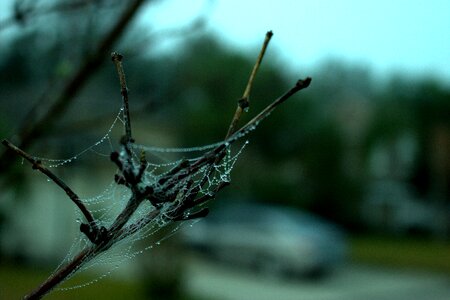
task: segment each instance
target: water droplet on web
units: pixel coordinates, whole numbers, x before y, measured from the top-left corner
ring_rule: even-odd
[[[21,159],[21,163],[23,166],[24,162],[24,158]]]
[[[51,180],[47,178],[47,182],[50,182]]]
[[[248,105],[245,109],[244,107],[244,112],[246,112],[246,114],[249,110],[249,109]]]

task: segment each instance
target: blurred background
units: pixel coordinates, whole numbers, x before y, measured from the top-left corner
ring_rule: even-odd
[[[111,298],[144,299],[450,299],[450,290],[450,22],[449,1],[351,1],[278,1],[270,4],[257,1],[209,1],[29,0],[6,0],[0,2],[0,135],[39,157],[70,158],[100,140],[109,129],[121,106],[119,83],[109,55],[112,50],[122,52],[130,91],[132,123],[137,141],[145,145],[187,147],[213,143],[223,139],[267,30],[275,32],[253,88],[248,119],[285,91],[300,78],[312,76],[312,85],[285,103],[248,137],[249,143],[232,172],[232,184],[210,203],[212,214],[119,268],[105,279],[82,288],[52,293],[47,299]],[[14,154],[0,149],[0,299],[17,299],[41,283],[67,254],[78,230],[73,205],[62,192]],[[82,197],[103,193],[115,171],[107,158],[94,153],[53,170]],[[70,285],[91,281],[93,275],[85,272]],[[110,135],[119,139],[121,127]]]

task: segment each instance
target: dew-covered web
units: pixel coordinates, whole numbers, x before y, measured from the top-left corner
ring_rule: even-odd
[[[45,163],[47,167],[51,168],[55,168],[63,166],[72,163],[77,160],[88,154],[95,154],[99,156],[108,157],[110,153],[108,153],[114,149],[112,138],[113,132],[119,122],[124,126],[123,115],[124,108],[121,107],[115,118],[106,133],[98,140],[93,144],[83,149],[81,149],[75,154],[67,158],[52,158],[36,156],[33,156],[34,159]]]
[[[134,144],[130,147],[134,161],[139,162],[145,157],[146,165],[141,181],[144,186],[153,186],[157,195],[159,188],[168,194],[172,193],[176,195],[173,201],[156,206],[149,201],[143,201],[125,224],[120,235],[115,238],[113,246],[105,251],[88,256],[84,263],[69,276],[65,280],[83,271],[92,270],[100,274],[90,281],[72,286],[68,283],[63,287],[56,288],[60,290],[67,290],[87,286],[109,275],[124,263],[153,248],[172,235],[187,223],[191,224],[197,220],[174,220],[170,218],[174,213],[192,193],[196,193],[196,197],[213,196],[218,187],[223,184],[231,181],[230,174],[239,156],[247,143],[246,141],[235,146],[234,141],[241,138],[255,128],[253,127],[233,138],[233,144],[228,140],[206,145],[186,148],[166,148],[149,145]],[[80,199],[94,216],[98,227],[111,228],[118,216],[124,209],[132,196],[131,189],[113,180],[115,174],[111,174],[111,181],[94,196]],[[89,147],[82,149],[70,157],[62,159],[35,157],[51,168],[68,167],[76,161],[80,161],[92,155],[97,159],[109,160],[111,152],[119,147],[115,141],[118,132],[122,132],[125,125],[123,113],[125,109],[121,108],[106,133]],[[92,241],[83,233],[79,231],[65,257],[51,276],[76,258],[79,253],[93,245]],[[186,164],[197,166],[194,171],[184,177],[180,176],[175,180],[166,176],[174,170]],[[213,160],[209,159],[209,163],[204,163],[205,157],[221,148],[221,158]],[[85,220],[83,214],[77,208],[75,221],[78,228]],[[155,234],[169,224],[173,224],[168,231],[164,231],[162,238]],[[169,178],[164,184],[160,183],[162,178]],[[120,175],[120,169],[116,170],[116,176]]]

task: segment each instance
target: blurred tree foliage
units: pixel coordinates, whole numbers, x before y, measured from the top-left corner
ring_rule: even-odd
[[[371,178],[366,164],[371,151],[378,140],[393,138],[406,131],[414,133],[419,147],[415,168],[408,178],[422,195],[430,192],[434,166],[429,152],[436,127],[449,137],[450,127],[450,91],[433,81],[425,80],[413,82],[394,77],[387,85],[380,84],[366,68],[330,61],[318,67],[316,74],[290,74],[269,55],[264,61],[252,92],[249,117],[281,94],[301,76],[313,75],[313,83],[311,88],[290,100],[248,137],[251,141],[232,175],[233,184],[226,193],[231,197],[288,204],[308,209],[354,228],[359,227],[359,203],[363,199],[365,186]],[[136,118],[145,121],[151,130],[164,130],[178,139],[179,145],[192,146],[223,140],[238,99],[242,94],[255,58],[256,53],[244,53],[227,47],[210,35],[191,39],[170,55],[155,57],[142,55],[130,57],[125,64]],[[36,89],[53,82],[63,80],[77,63],[82,51],[72,57],[66,36],[56,33],[44,42],[36,30],[15,37],[1,48],[0,77],[1,137],[11,137],[14,133],[14,122],[26,113],[30,99],[36,99]],[[99,120],[99,113],[110,116],[114,110],[110,100],[117,97],[118,86],[114,73],[109,66],[98,74],[80,96],[81,100],[68,114],[74,116],[65,118],[65,128],[74,132],[80,129],[79,111],[84,111],[81,118]],[[448,182],[448,165],[441,172]],[[89,135],[89,129],[83,128],[83,134]],[[448,187],[445,195],[448,204]],[[138,141],[147,144],[153,141]],[[86,41],[86,35],[79,40]],[[88,40],[96,39],[89,35]],[[90,42],[84,46],[89,49]]]

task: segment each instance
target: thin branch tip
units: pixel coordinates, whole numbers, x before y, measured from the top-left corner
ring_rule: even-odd
[[[240,119],[243,112],[247,112],[250,106],[250,95],[255,77],[258,70],[260,66],[265,53],[272,36],[273,36],[273,32],[271,30],[266,33],[265,38],[259,54],[251,72],[248,82],[242,97],[238,100],[238,104],[227,132],[225,139],[231,136],[236,130],[237,125]]]
[[[111,56],[112,61],[122,61],[123,57],[124,56],[117,52],[113,52],[112,51]]]
[[[310,84],[312,80],[312,78],[310,77],[305,77],[307,78],[298,80],[296,86],[300,88],[301,89],[307,88]]]
[[[123,55],[116,52],[112,52],[111,57],[116,69],[119,79],[120,84],[124,110],[125,132],[125,140],[124,144],[133,143],[134,141],[132,137],[131,126],[129,107],[128,90],[125,74],[122,63]]]

